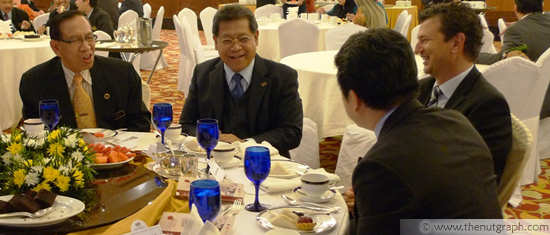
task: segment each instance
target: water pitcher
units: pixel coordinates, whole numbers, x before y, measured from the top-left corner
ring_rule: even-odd
[[[138,29],[137,35],[137,39],[140,45],[150,47],[152,44],[153,39],[152,38],[152,20],[149,18],[138,18],[136,22],[136,25]]]

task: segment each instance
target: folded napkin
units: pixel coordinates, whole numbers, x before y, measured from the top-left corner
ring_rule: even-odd
[[[266,147],[269,149],[270,153],[270,155],[278,155],[279,153],[280,152],[269,143],[270,142],[264,141],[259,144],[253,139],[249,139],[245,142],[241,142],[237,141],[232,143],[234,145],[239,149],[239,153],[236,155],[243,156],[247,147],[256,146],[261,146]]]
[[[0,20],[0,33],[4,34],[8,33],[12,33],[12,30],[10,25],[12,24],[11,18],[10,20],[4,21]]]
[[[300,177],[296,177],[291,179],[285,179],[269,177],[259,186],[261,190],[266,193],[274,193],[291,190],[301,185],[301,181]],[[320,168],[318,169],[308,171],[308,173],[316,173],[328,175],[329,179],[334,179],[337,186],[340,182],[340,176],[326,172],[324,168]],[[249,184],[246,184],[244,189],[245,193],[250,194],[255,194],[253,183]]]
[[[198,214],[196,206],[193,203],[192,208],[190,214],[185,225],[181,234],[190,235],[220,235],[220,232],[216,226],[214,225],[209,221],[203,222],[199,214]]]

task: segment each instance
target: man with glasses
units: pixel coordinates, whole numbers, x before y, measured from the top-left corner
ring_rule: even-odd
[[[54,99],[59,102],[60,120],[57,126],[69,126],[75,128],[90,128],[97,127],[111,129],[127,128],[131,131],[150,131],[150,114],[142,101],[141,80],[131,64],[117,59],[94,56],[96,36],[92,34],[91,26],[87,18],[81,13],[77,11],[66,11],[52,19],[50,31],[51,35],[50,46],[57,56],[50,60],[34,67],[23,74],[20,85],[20,95],[23,102],[23,118],[39,118],[39,101],[47,99]]]
[[[297,72],[289,67],[260,57],[256,53],[259,32],[257,30],[258,26],[254,16],[250,10],[242,6],[236,4],[225,6],[214,15],[213,30],[215,45],[220,57],[201,63],[195,67],[188,95],[183,108],[180,120],[184,132],[195,136],[197,120],[203,118],[214,118],[218,120],[221,133],[220,140],[228,142],[243,141],[249,137],[257,142],[267,141],[279,150],[280,155],[289,157],[289,150],[297,147],[301,141],[303,116],[302,105],[298,92]]]

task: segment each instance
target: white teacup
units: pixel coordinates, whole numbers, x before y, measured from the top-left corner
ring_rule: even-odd
[[[308,15],[308,20],[312,22],[317,21],[319,21],[319,14],[317,13],[310,13],[306,14]]]
[[[328,17],[329,19],[328,14],[322,14],[321,17],[321,22],[323,23],[327,23],[328,21]]]
[[[486,7],[486,3],[483,1],[471,1],[470,4],[471,2],[471,6],[472,8],[481,9]]]
[[[330,187],[335,185],[336,181],[323,174],[315,173],[308,173],[301,176],[301,187],[304,193],[305,193],[310,197],[321,197]]]
[[[216,162],[221,163],[226,163],[232,160],[235,155],[237,152],[237,150],[235,146],[231,144],[224,142],[218,142],[217,146],[213,149],[212,154]]]
[[[273,13],[272,15],[271,13],[270,19],[271,23],[275,23],[279,21],[280,17],[280,14],[278,13]]]
[[[179,137],[180,139],[181,133],[181,124],[177,123],[173,123],[166,129],[165,134],[165,138],[167,138],[171,141],[177,141]]]
[[[24,126],[27,133],[33,136],[39,135],[40,134],[44,131],[44,127],[45,127],[40,118],[33,118],[32,119],[28,119],[24,120]]]
[[[334,16],[330,17],[330,24],[332,25],[336,25],[337,23],[338,17]]]

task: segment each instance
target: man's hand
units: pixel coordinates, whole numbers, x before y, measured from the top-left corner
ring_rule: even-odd
[[[25,29],[25,30],[30,28],[31,25],[28,21],[24,20],[23,21],[21,24],[21,29]]]
[[[237,142],[235,141],[245,142],[245,141],[232,134],[221,134],[219,138],[219,141],[222,141],[230,143]]]
[[[343,195],[343,197],[345,201],[348,208],[348,210],[352,215],[354,212],[355,197],[352,186],[350,187]]]
[[[326,14],[326,10],[322,7],[321,6],[318,10],[317,8],[317,13],[322,14]]]
[[[59,14],[64,12],[65,10],[65,9],[64,5],[61,5],[61,6],[57,8],[57,11]]]
[[[37,34],[41,35],[45,33],[46,29],[45,25],[40,26],[37,30]]]

